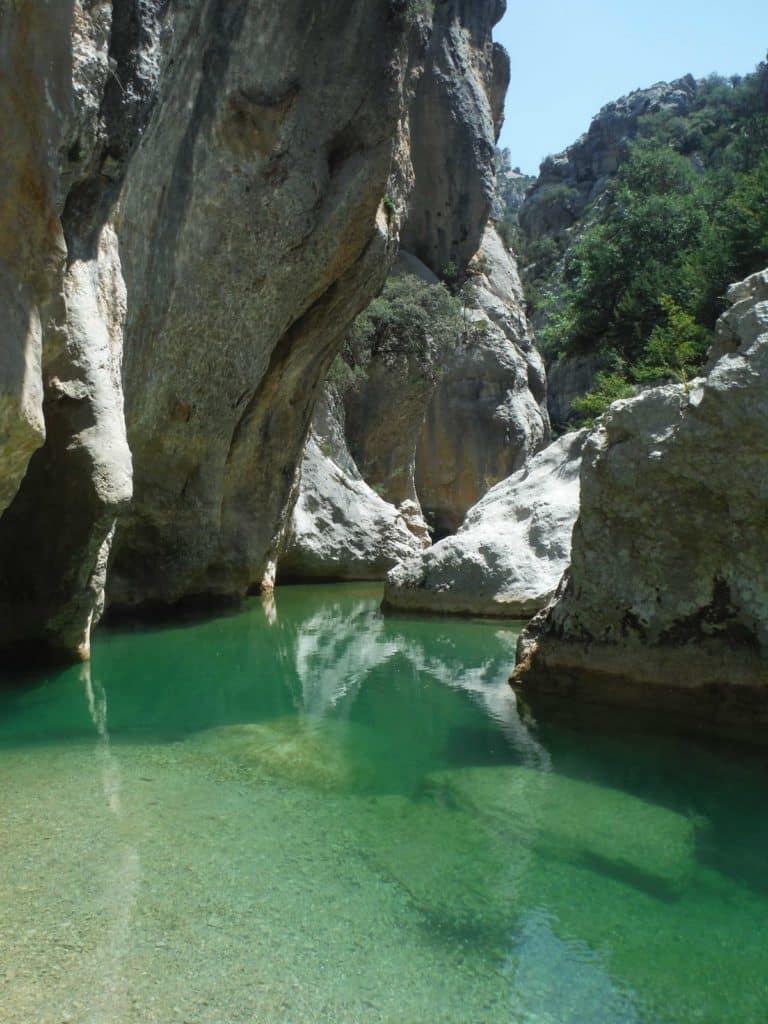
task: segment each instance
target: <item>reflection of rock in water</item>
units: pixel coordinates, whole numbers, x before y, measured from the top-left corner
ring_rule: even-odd
[[[116,821],[116,831],[127,834],[129,841],[115,844],[112,863],[105,865],[103,894],[100,904],[106,927],[106,933],[90,966],[93,972],[93,979],[81,988],[91,996],[83,1020],[89,1024],[102,1024],[106,1021],[128,1019],[129,984],[125,975],[125,964],[142,872],[139,851],[130,841],[130,826],[126,822],[121,796],[122,785],[119,761],[111,751],[107,715],[107,696],[104,687],[92,677],[90,661],[81,667],[81,679],[84,685],[90,715],[97,733],[96,757],[100,766],[103,791],[110,810]]]
[[[515,941],[514,954],[509,958],[506,969],[511,976],[516,1018],[523,1024],[598,1024],[620,1020],[625,1024],[636,1024],[641,1018],[629,994],[625,993],[610,976],[608,968],[587,944],[576,940],[559,938],[552,929],[556,924],[542,910],[532,910],[525,915]]]
[[[370,602],[358,602],[349,610],[344,610],[337,604],[331,604],[314,613],[301,624],[294,645],[295,669],[302,688],[300,709],[310,716],[322,717],[334,709],[337,717],[342,709],[348,711],[356,693],[368,674],[398,652],[399,646],[397,639],[385,634],[381,618],[372,610]]]
[[[449,687],[467,692],[501,728],[505,738],[522,762],[546,769],[550,767],[549,754],[535,739],[519,715],[515,696],[508,684],[509,667],[514,661],[518,632],[499,628],[494,634],[496,649],[477,666],[472,667],[437,656],[419,639],[396,628],[392,619],[384,620],[369,602],[360,601],[348,612],[337,604],[329,604],[302,621],[292,646],[295,671],[301,685],[301,693],[296,702],[300,710],[311,717],[321,718],[333,712],[335,718],[348,715],[355,697],[369,674],[395,656],[410,662],[415,675],[425,675]]]
[[[505,738],[518,758],[524,763],[550,771],[551,765],[549,754],[536,740],[520,716],[515,696],[508,683],[509,665],[513,663],[518,633],[511,630],[499,630],[494,634],[498,644],[497,652],[485,659],[477,667],[466,667],[431,655],[415,641],[402,642],[417,671],[429,675],[445,685],[468,693],[501,729]]]

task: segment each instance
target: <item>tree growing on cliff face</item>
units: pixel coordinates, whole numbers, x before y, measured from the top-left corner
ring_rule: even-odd
[[[555,335],[565,355],[592,353],[617,354],[630,366],[640,361],[652,331],[666,316],[661,297],[668,296],[683,309],[696,308],[699,284],[694,258],[707,233],[707,216],[701,202],[700,184],[689,162],[672,151],[642,145],[635,148],[629,160],[610,187],[604,217],[588,229],[566,257],[565,279],[566,289],[560,314],[551,324],[544,337]]]
[[[595,355],[605,374],[578,413],[591,417],[619,388],[690,377],[702,366],[715,320],[725,308],[728,285],[767,265],[768,255],[768,63],[762,63],[754,74],[729,80],[715,75],[697,85],[690,109],[683,115],[671,109],[658,110],[641,118],[637,136],[618,171],[573,229],[555,239],[544,235],[522,254],[528,269],[527,295],[546,322],[539,338],[548,357]],[[540,257],[547,243],[553,250]]]
[[[402,274],[388,280],[382,292],[354,322],[341,353],[332,366],[330,377],[337,384],[350,387],[366,376],[368,369],[374,361],[402,374],[418,373],[430,380],[438,376],[446,353],[459,342],[466,329],[462,298],[453,295],[443,282],[429,283],[412,274]]]

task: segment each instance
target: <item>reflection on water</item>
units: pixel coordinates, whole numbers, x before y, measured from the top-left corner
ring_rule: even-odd
[[[102,902],[104,922],[104,935],[91,966],[91,977],[84,988],[89,998],[83,1013],[83,1020],[93,1024],[112,1019],[127,1019],[129,982],[124,973],[125,948],[128,944],[141,878],[141,864],[139,850],[131,840],[130,830],[122,830],[123,814],[119,760],[110,748],[106,692],[101,683],[93,679],[90,662],[79,668],[89,710],[97,736],[95,754],[106,802],[116,822],[115,835],[126,835],[126,840],[105,856],[106,873]]]
[[[525,1024],[764,1024],[768,1016],[768,819],[765,766],[758,759],[671,739],[531,727],[520,720],[508,682],[518,631],[500,624],[381,617],[377,587],[289,587],[241,614],[194,626],[100,633],[91,665],[0,689],[0,913],[3,921],[0,990],[3,1024],[198,1022],[477,1022]]]

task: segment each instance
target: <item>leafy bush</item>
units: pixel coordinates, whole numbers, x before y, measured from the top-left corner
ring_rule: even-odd
[[[697,86],[690,111],[684,116],[669,110],[656,111],[641,119],[638,136],[599,202],[592,206],[563,253],[558,253],[557,240],[548,237],[523,249],[529,299],[546,324],[540,333],[541,347],[548,358],[591,354],[610,369],[600,377],[593,392],[573,407],[580,417],[591,419],[633,385],[688,379],[702,367],[715,321],[725,307],[728,285],[768,265],[768,63],[762,63],[753,75],[729,79],[714,75]]]
[[[712,340],[711,333],[697,323],[692,315],[683,310],[670,296],[662,296],[660,303],[665,319],[656,325],[651,333],[638,366],[633,371],[634,379],[641,383],[656,383],[670,380],[683,382],[691,378],[702,365]]]
[[[572,411],[576,414],[579,424],[583,426],[592,426],[597,418],[602,415],[614,401],[631,397],[636,391],[621,372],[604,372],[597,375],[595,386],[591,392],[582,398],[575,399],[572,405]]]
[[[410,273],[388,279],[383,291],[354,322],[341,355],[332,366],[330,376],[341,388],[353,386],[365,378],[371,365],[375,361],[404,374],[412,374],[414,370],[431,379],[437,375],[446,353],[462,339],[467,329],[465,310],[467,300],[454,296],[443,283],[430,284]]]

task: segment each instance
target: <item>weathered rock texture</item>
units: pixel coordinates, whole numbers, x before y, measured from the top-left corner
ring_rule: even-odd
[[[300,474],[299,496],[294,507],[285,543],[279,557],[279,578],[339,580],[382,579],[395,564],[421,550],[428,542],[425,527],[420,540],[415,536],[402,514],[364,482],[347,448],[342,422],[343,408],[332,392],[326,392],[316,407],[312,431],[304,452]]]
[[[553,426],[562,429],[569,423],[573,401],[586,395],[593,387],[599,368],[599,362],[596,356],[579,356],[554,361],[549,367],[547,373],[547,394],[548,410]]]
[[[416,45],[420,31],[385,5],[316,4],[309,15],[304,0],[275,4],[252,2],[196,4],[176,17],[171,55],[164,74],[159,113],[150,126],[129,172],[120,235],[129,294],[128,345],[124,366],[129,440],[135,461],[135,500],[119,531],[109,597],[117,605],[241,596],[258,584],[273,554],[274,539],[289,508],[295,477],[320,382],[349,323],[380,287],[396,248],[397,211],[387,219],[380,204],[386,193],[401,210],[411,177],[406,120],[410,69],[409,40]]]
[[[406,501],[419,505],[415,480],[416,448],[428,403],[437,385],[437,376],[441,370],[429,354],[420,355],[404,352],[396,356],[388,352],[386,359],[374,354],[364,380],[345,392],[345,429],[351,453],[364,479],[391,504],[399,505]],[[412,274],[431,285],[438,283],[438,278],[417,258],[403,250],[399,254],[392,271],[393,275]]]
[[[161,4],[146,3],[129,26],[111,3],[86,4],[73,0],[54,5],[4,4],[0,17],[3,45],[0,51],[0,114],[4,126],[0,157],[4,198],[0,208],[0,286],[6,316],[0,341],[3,374],[0,393],[0,531],[0,647],[24,646],[55,655],[88,654],[90,624],[102,605],[107,553],[117,514],[131,494],[131,462],[125,438],[120,373],[125,297],[116,241],[108,220],[130,156],[153,100],[154,79],[143,62],[153,38],[149,29]],[[148,31],[140,38],[136,23],[143,22]]]
[[[429,44],[425,72],[419,81],[411,114],[413,162],[416,180],[402,243],[438,275],[451,265],[460,273],[478,249],[494,198],[494,144],[502,124],[504,98],[509,80],[509,61],[505,50],[491,42],[491,30],[504,14],[507,0],[468,3],[464,0],[445,0],[434,5],[434,29]]]
[[[514,261],[491,226],[487,228],[474,264],[478,306],[466,312],[473,325],[465,342],[452,349],[436,390],[429,403],[416,454],[416,488],[423,510],[438,534],[455,533],[468,510],[494,485],[523,466],[526,460],[546,445],[551,435],[546,407],[546,384],[544,368],[525,315],[522,290]]]
[[[572,530],[579,508],[579,472],[586,431],[566,435],[535,456],[527,467],[494,487],[468,514],[456,536],[445,539],[393,569],[386,582],[385,605],[390,608],[447,613],[527,618],[545,606],[553,595],[569,562]]]
[[[400,0],[372,4],[255,0],[141,0],[64,0],[56,4],[3,3],[0,13],[3,202],[0,206],[0,289],[5,309],[0,370],[0,646],[26,643],[71,655],[87,652],[90,626],[100,608],[112,529],[131,495],[131,462],[125,431],[133,453],[134,503],[119,525],[109,598],[120,606],[239,596],[260,583],[286,518],[319,384],[349,323],[381,286],[397,247],[397,236],[412,183],[410,106],[417,83],[439,78],[445,101],[459,120],[440,145],[484,139],[465,159],[470,165],[490,166],[494,114],[499,119],[504,64],[490,42],[490,27],[504,9],[498,0],[440,4],[434,32],[427,5],[418,17]],[[474,208],[464,244],[482,229],[482,202]],[[124,332],[125,416],[119,373]]]
[[[663,110],[684,116],[690,109],[698,85],[692,75],[670,83],[658,83],[648,89],[636,91],[604,106],[593,119],[587,132],[563,152],[546,158],[541,165],[539,177],[534,187],[528,192],[519,217],[521,227],[530,241],[562,234],[577,221],[604,190],[607,183],[627,157],[629,144],[637,135],[640,117]]]
[[[633,705],[683,713],[687,719],[722,731],[745,726],[765,737],[768,724],[768,600],[765,566],[765,544],[768,526],[768,271],[735,285],[729,294],[734,306],[719,322],[716,352],[724,352],[706,377],[687,385],[661,387],[613,406],[586,445],[582,475],[582,510],[574,532],[572,570],[553,606],[532,624],[521,645],[522,662],[512,678],[532,703],[553,695],[578,701]]]

